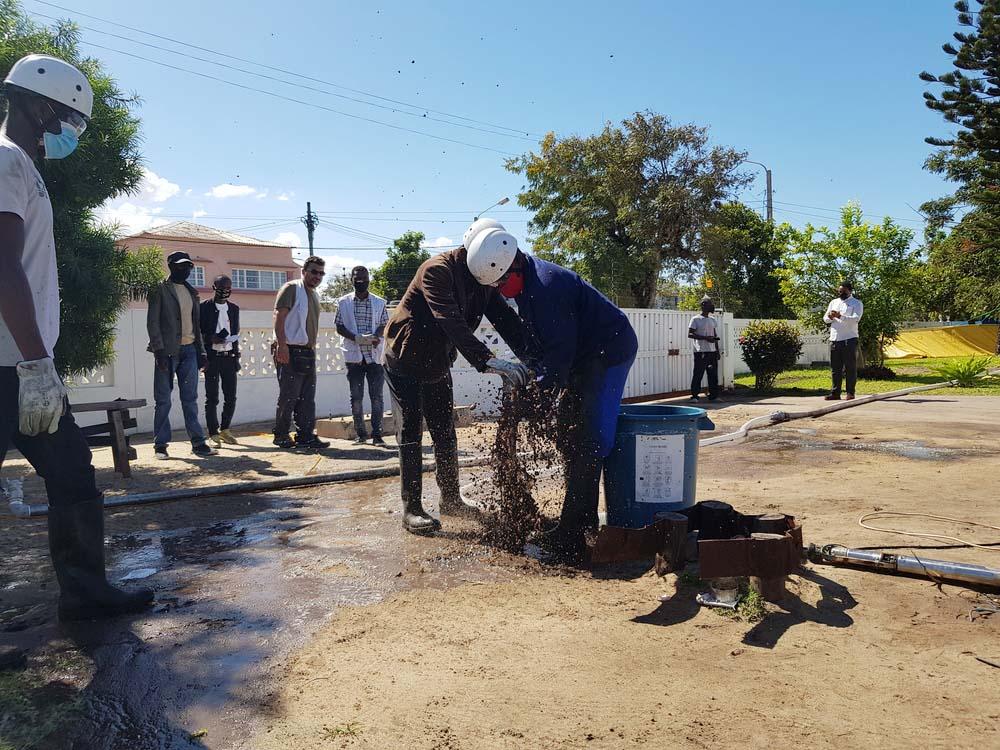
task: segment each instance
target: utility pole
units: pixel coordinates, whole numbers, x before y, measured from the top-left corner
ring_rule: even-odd
[[[307,202],[307,210],[306,215],[300,219],[307,229],[309,249],[311,255],[313,254],[314,238],[314,233],[316,226],[318,223],[318,217],[311,209],[311,202]]]
[[[747,159],[745,163],[755,164],[765,169],[766,177],[766,217],[769,222],[773,222],[773,197],[772,174],[771,170],[765,164]]]

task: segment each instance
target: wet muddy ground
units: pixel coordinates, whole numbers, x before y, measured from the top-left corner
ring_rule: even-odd
[[[989,746],[997,737],[995,670],[973,661],[975,654],[995,657],[999,621],[967,618],[974,595],[960,588],[826,567],[809,568],[789,586],[798,598],[753,626],[693,606],[693,590],[658,602],[675,585],[641,571],[572,573],[482,547],[474,521],[452,521],[433,539],[402,533],[394,479],[299,491],[176,502],[108,513],[110,577],[156,588],[158,606],[146,615],[113,623],[61,626],[54,621],[56,584],[48,564],[44,520],[0,519],[0,749],[133,750],[366,747],[620,747],[648,743],[714,747],[743,738],[750,747],[805,737],[821,748],[857,741],[928,736],[956,746]],[[1000,525],[995,500],[1000,471],[995,435],[1000,399],[934,399],[868,406],[829,418],[782,425],[742,445],[703,451],[698,496],[725,499],[748,513],[782,509],[804,522],[807,542],[913,547],[914,540],[881,536],[856,527],[856,516],[877,507],[966,515]],[[764,404],[728,404],[712,413],[722,432],[771,409],[814,409],[814,404],[779,399]],[[1000,566],[997,554],[981,550],[939,549],[919,553]],[[432,475],[424,475],[428,505],[437,507]],[[881,697],[867,705],[855,697],[859,688]],[[486,474],[468,471],[462,481],[480,485]],[[690,659],[698,660],[698,670],[678,669]],[[860,685],[841,692],[829,684]]]

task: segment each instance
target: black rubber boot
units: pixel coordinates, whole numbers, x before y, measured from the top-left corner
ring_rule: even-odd
[[[588,557],[585,532],[588,528],[595,529],[599,526],[597,511],[599,496],[599,486],[603,463],[594,451],[585,449],[568,461],[566,481],[566,493],[559,524],[553,529],[536,537],[538,546],[558,560],[575,563],[585,562]]]
[[[104,513],[103,498],[78,503],[65,507],[49,507],[48,521],[50,553],[60,588],[58,613],[61,620],[80,620],[109,618],[141,611],[151,604],[154,594],[151,589],[140,589],[130,593],[113,586],[106,580],[104,553]]]
[[[441,528],[440,522],[428,514],[422,507],[422,452],[420,443],[406,443],[399,446],[400,459],[401,491],[403,506],[403,527],[408,531],[415,534],[427,534],[435,532]]]
[[[460,492],[457,440],[444,445],[436,443],[434,448],[436,471],[436,479],[440,492],[440,511],[442,515],[449,515],[475,517],[479,515],[479,508],[466,504],[462,498]]]

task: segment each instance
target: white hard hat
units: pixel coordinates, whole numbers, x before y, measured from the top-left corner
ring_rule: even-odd
[[[490,218],[481,218],[475,220],[464,233],[463,238],[463,246],[468,249],[475,236],[487,229],[497,229],[504,230],[504,226],[494,219]]]
[[[93,91],[87,77],[76,67],[58,58],[47,55],[33,54],[19,59],[10,70],[4,82],[43,96],[67,106],[88,118],[92,116],[93,98]]]
[[[470,271],[479,283],[486,286],[494,285],[510,268],[516,256],[518,248],[516,239],[503,229],[491,228],[476,234],[467,250],[467,263]]]

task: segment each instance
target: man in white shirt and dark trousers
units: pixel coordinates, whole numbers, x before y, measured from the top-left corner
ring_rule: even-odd
[[[382,432],[384,376],[383,359],[383,333],[388,320],[385,300],[369,292],[370,275],[367,268],[359,266],[352,269],[351,278],[355,291],[339,299],[336,317],[336,328],[342,339],[341,345],[347,370],[353,418],[357,435],[357,443],[362,444],[367,440],[363,404],[365,379],[368,383],[371,408],[372,445],[384,447]]]
[[[831,366],[832,370],[832,392],[824,400],[841,400],[841,386],[846,372],[846,400],[855,399],[855,389],[857,377],[857,349],[859,337],[858,327],[864,308],[861,301],[853,297],[853,288],[851,283],[844,281],[838,288],[838,297],[830,302],[823,319],[830,327]]]
[[[209,362],[205,370],[205,414],[209,437],[219,446],[224,443],[237,445],[237,441],[229,430],[235,410],[237,394],[237,374],[240,369],[239,330],[240,307],[228,301],[231,294],[232,282],[228,276],[220,275],[213,282],[214,298],[201,303],[200,319],[202,339]],[[220,380],[224,400],[223,404],[220,429],[218,410]]]
[[[689,325],[688,337],[694,340],[694,370],[691,385],[691,401],[698,401],[703,376],[707,374],[708,382],[708,400],[716,400],[718,396],[718,366],[720,355],[718,343],[719,339],[716,319],[711,317],[711,313],[715,311],[714,302],[707,296],[701,300],[701,315],[693,317]]]
[[[87,125],[93,106],[93,92],[87,77],[73,65],[46,55],[28,55],[14,64],[3,83],[7,114],[0,128],[0,467],[9,445],[15,446],[44,480],[49,506],[47,520],[50,555],[60,590],[58,612],[60,619],[75,620],[109,617],[144,610],[154,598],[150,588],[129,593],[110,584],[105,573],[103,494],[97,489],[91,451],[68,406],[67,392],[55,368],[52,355],[60,334],[60,302],[52,207],[46,186],[34,163],[37,158],[58,159],[71,155]]]

